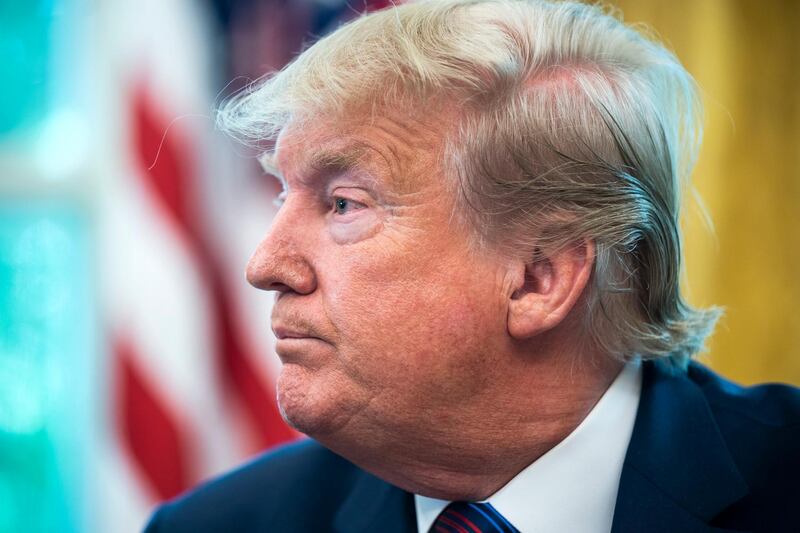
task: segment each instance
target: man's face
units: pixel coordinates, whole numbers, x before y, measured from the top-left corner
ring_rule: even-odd
[[[452,406],[480,398],[498,355],[509,341],[506,331],[506,301],[510,291],[504,263],[487,252],[471,253],[468,232],[453,219],[454,194],[447,188],[439,160],[441,133],[435,120],[417,120],[396,112],[374,118],[333,121],[323,119],[302,125],[288,125],[280,136],[272,165],[285,183],[285,199],[271,229],[254,254],[248,267],[248,279],[256,287],[278,291],[271,321],[283,367],[278,380],[278,401],[286,419],[298,429],[328,443],[346,434],[349,438],[375,438],[442,425],[452,414]]]

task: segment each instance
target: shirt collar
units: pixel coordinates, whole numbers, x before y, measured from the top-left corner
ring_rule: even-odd
[[[641,388],[641,366],[637,361],[627,363],[614,381],[584,419],[568,436],[522,471],[487,500],[520,531],[570,531],[575,533],[605,531],[610,531],[622,467],[634,425]],[[418,532],[427,533],[437,516],[451,502],[415,495]]]

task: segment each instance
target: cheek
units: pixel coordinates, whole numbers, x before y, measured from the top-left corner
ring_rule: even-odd
[[[405,264],[405,268],[398,268],[402,261],[386,264],[371,263],[366,269],[360,265],[347,265],[336,278],[329,293],[329,316],[337,328],[341,339],[340,362],[349,374],[367,386],[401,390],[433,388],[444,379],[455,377],[468,380],[470,373],[476,371],[476,362],[485,359],[502,327],[496,297],[488,286],[470,278],[453,279],[453,269],[432,265],[421,268]]]

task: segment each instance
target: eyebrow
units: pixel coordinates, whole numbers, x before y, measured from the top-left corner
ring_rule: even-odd
[[[315,154],[310,158],[307,164],[309,170],[315,173],[319,173],[340,172],[349,170],[359,165],[364,158],[366,150],[363,147],[355,145],[344,150],[328,151],[322,151]]]
[[[310,176],[319,176],[345,172],[359,166],[364,160],[368,151],[366,147],[355,143],[342,149],[331,150],[325,149],[311,155],[302,165],[300,169],[301,175]],[[275,152],[266,152],[257,158],[264,171],[276,177],[285,185],[286,180],[278,165]]]

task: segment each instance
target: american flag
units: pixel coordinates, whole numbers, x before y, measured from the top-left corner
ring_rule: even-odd
[[[243,273],[247,258],[267,228],[274,212],[274,186],[257,173],[253,158],[213,129],[219,74],[211,68],[223,60],[219,49],[227,49],[234,58],[232,70],[253,70],[254,76],[278,67],[306,41],[355,11],[347,4],[266,2],[244,4],[256,17],[226,7],[233,33],[215,32],[213,12],[198,2],[187,0],[109,0],[100,4],[95,19],[97,72],[94,81],[102,143],[98,148],[97,236],[99,245],[101,307],[105,318],[107,357],[101,367],[105,402],[97,408],[104,421],[95,440],[95,460],[94,529],[101,531],[139,531],[156,503],[172,497],[264,449],[300,436],[283,423],[275,401],[274,380],[278,367],[269,326],[271,297],[246,286]],[[246,21],[247,27],[236,27],[235,20]]]

